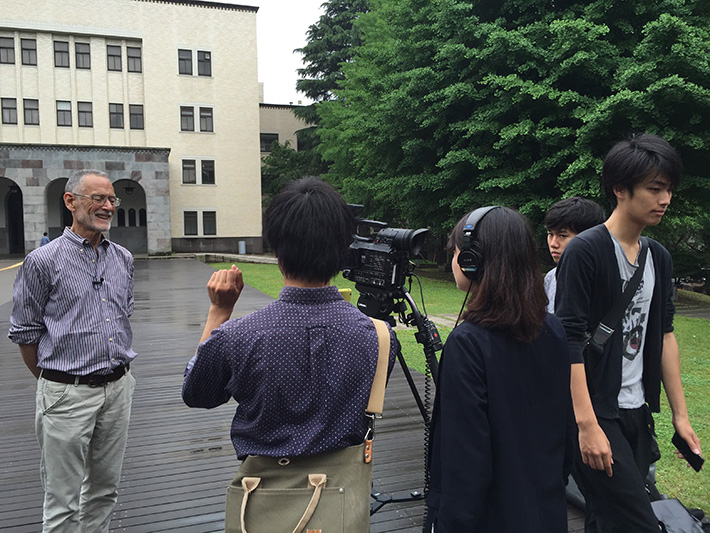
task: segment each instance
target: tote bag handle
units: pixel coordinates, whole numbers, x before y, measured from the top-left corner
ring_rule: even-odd
[[[325,486],[327,477],[326,474],[308,474],[309,485],[315,489],[310,501],[304,513],[299,522],[294,529],[292,533],[300,533],[304,528],[313,514],[318,504],[322,490]],[[261,482],[261,478],[257,477],[244,477],[241,482],[244,493],[242,501],[240,517],[242,532],[247,533],[245,525],[245,515],[249,494],[255,490]]]

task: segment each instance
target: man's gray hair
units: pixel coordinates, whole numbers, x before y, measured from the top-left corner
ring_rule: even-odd
[[[77,191],[80,187],[81,183],[83,179],[86,175],[97,175],[103,177],[110,180],[109,176],[105,172],[97,170],[91,169],[86,170],[81,170],[74,173],[70,176],[65,186],[65,193],[67,192],[72,193]]]

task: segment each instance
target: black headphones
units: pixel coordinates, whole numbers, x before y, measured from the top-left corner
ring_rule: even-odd
[[[470,213],[463,228],[463,244],[458,257],[458,264],[467,278],[471,280],[476,280],[478,273],[483,261],[480,245],[474,236],[475,230],[478,224],[483,217],[492,210],[502,206],[488,206],[479,208]]]

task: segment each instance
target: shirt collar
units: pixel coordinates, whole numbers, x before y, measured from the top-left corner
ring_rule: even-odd
[[[337,287],[333,285],[325,287],[308,288],[285,286],[281,289],[279,299],[284,302],[305,305],[321,304],[341,300],[343,299]]]
[[[85,238],[80,236],[72,231],[69,227],[65,227],[64,231],[62,236],[67,239],[73,244],[80,246],[90,245],[90,242]],[[105,249],[108,248],[110,241],[101,233],[101,239],[98,245]]]

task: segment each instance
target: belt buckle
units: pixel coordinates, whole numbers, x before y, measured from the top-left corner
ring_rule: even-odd
[[[94,388],[100,387],[106,385],[106,375],[95,374],[91,374],[88,379],[88,383],[87,383],[89,387]]]

